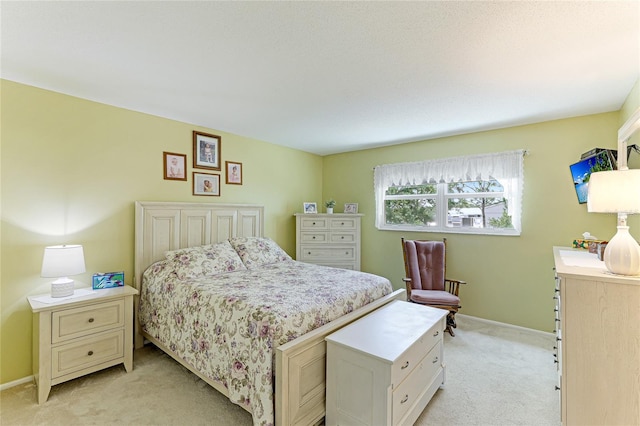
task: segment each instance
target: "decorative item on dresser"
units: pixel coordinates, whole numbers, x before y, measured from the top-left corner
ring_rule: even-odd
[[[561,420],[563,425],[640,425],[640,277],[628,277],[612,274],[607,271],[604,262],[597,259],[597,255],[578,249],[553,247],[556,282],[555,293],[556,339],[555,354],[558,371],[561,406]]]
[[[402,301],[395,301],[332,334],[327,337],[327,407],[326,424],[330,426],[340,424],[377,425],[410,425],[415,422],[439,387],[444,384],[445,370],[443,355],[443,336],[447,311]]]
[[[296,260],[304,262],[347,269],[360,270],[361,260],[361,251],[360,242],[362,214],[296,214]]]
[[[138,293],[136,289],[128,286],[100,290],[78,289],[73,297],[54,300],[45,295],[27,297],[33,313],[33,370],[38,389],[38,404],[46,401],[52,386],[123,362],[126,371],[130,372],[133,367],[133,296]]]
[[[325,201],[326,213],[329,214],[333,214],[333,210],[336,204],[336,201],[332,199],[328,199],[330,200]]]

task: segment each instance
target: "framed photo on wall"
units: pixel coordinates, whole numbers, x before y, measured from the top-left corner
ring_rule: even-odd
[[[193,131],[193,168],[203,168],[221,171],[221,136]]]
[[[348,213],[353,214],[358,213],[358,203],[345,203],[344,208],[344,213]]]
[[[167,152],[163,152],[163,158],[164,180],[178,180],[185,181],[187,180],[186,171],[186,155],[182,154]]]
[[[242,185],[242,163],[237,162],[225,161],[226,169],[226,183],[231,184]]]
[[[193,195],[212,196],[220,196],[220,175],[216,174],[203,173],[193,172]]]

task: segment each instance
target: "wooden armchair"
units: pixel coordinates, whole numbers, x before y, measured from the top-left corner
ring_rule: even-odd
[[[406,283],[407,297],[408,301],[448,310],[446,330],[454,337],[453,328],[456,328],[455,313],[460,309],[459,286],[466,281],[454,280],[446,278],[446,238],[441,241],[409,240],[402,239],[402,245],[406,277],[402,280]]]

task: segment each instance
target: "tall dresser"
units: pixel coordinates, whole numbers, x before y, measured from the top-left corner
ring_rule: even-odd
[[[361,246],[360,242],[362,214],[296,214],[296,260],[309,263],[355,270],[360,270],[361,260]]]
[[[640,277],[628,277],[613,275],[607,271],[603,262],[598,260],[596,255],[583,250],[560,247],[554,247],[556,282],[556,317],[557,343],[556,348],[561,406],[561,420],[563,425],[640,425]]]

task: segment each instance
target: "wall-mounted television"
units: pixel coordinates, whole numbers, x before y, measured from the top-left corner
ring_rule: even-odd
[[[580,204],[587,203],[588,188],[588,184],[591,173],[601,171],[612,170],[616,169],[616,150],[602,150],[594,155],[583,159],[578,162],[571,165],[570,169],[577,197]]]

